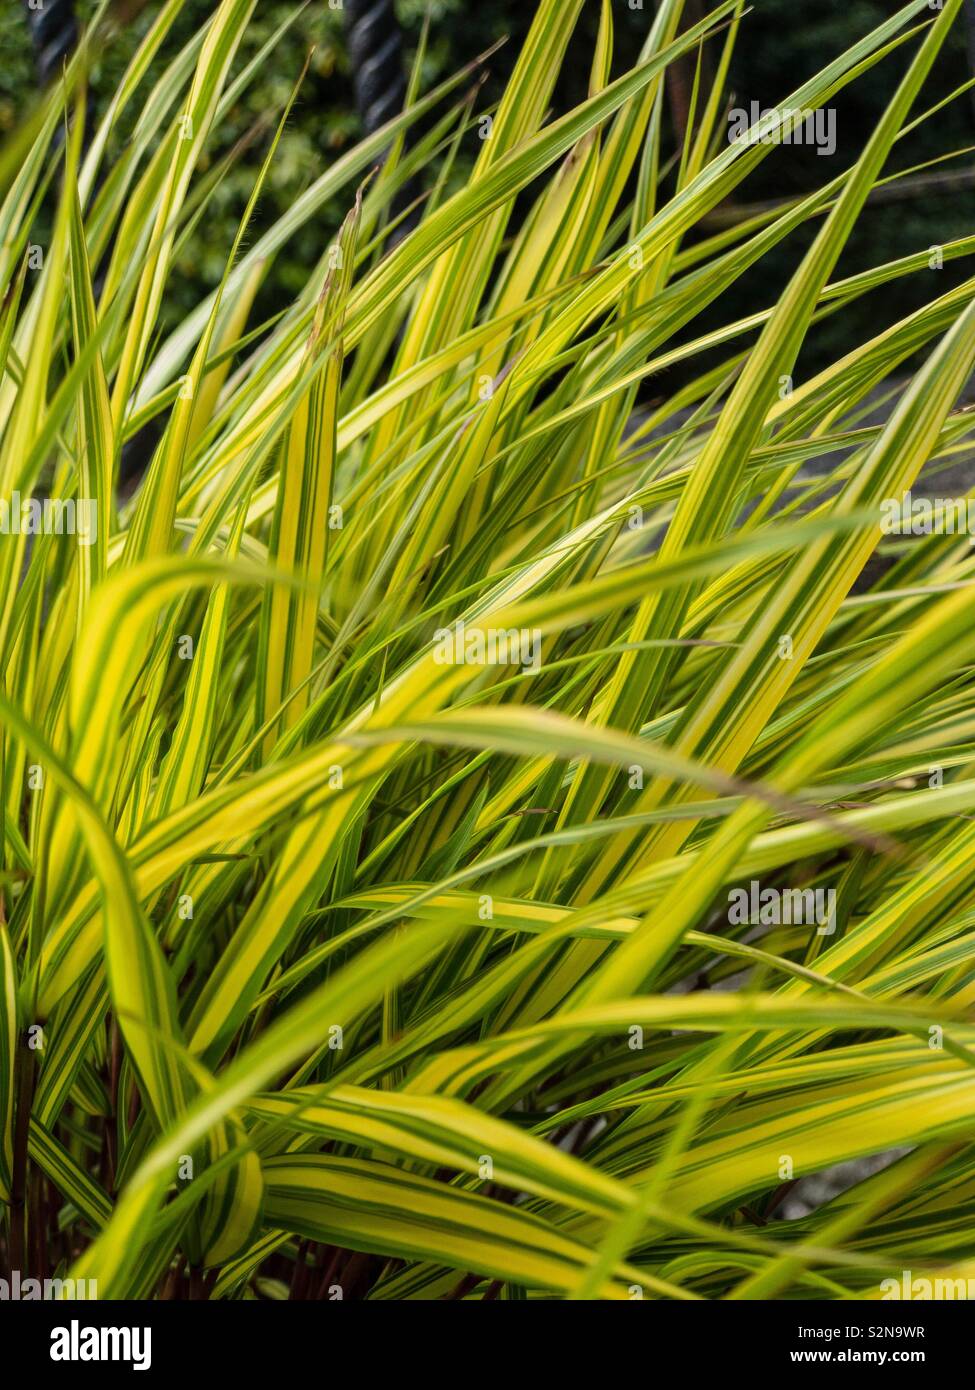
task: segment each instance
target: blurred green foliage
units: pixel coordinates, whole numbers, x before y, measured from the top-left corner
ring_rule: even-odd
[[[319,0],[298,8],[288,0],[260,0],[249,30],[245,56],[250,56],[283,22],[292,21],[272,60],[230,113],[214,161],[262,122],[273,121],[284,105],[310,50],[314,54],[255,221],[255,234],[271,223],[319,173],[326,162],[359,136],[340,11]],[[739,104],[777,105],[805,78],[888,15],[893,0],[825,0],[802,6],[795,0],[752,0],[735,56],[731,82]],[[397,12],[405,32],[407,61],[412,62],[425,14],[430,16],[430,40],[422,79],[427,86],[478,55],[503,35],[509,40],[492,59],[482,104],[496,100],[533,15],[531,0],[398,0]],[[908,59],[898,52],[858,80],[838,102],[836,160],[822,160],[812,150],[782,149],[761,164],[740,197],[756,201],[784,197],[813,188],[857,157]],[[843,258],[843,274],[972,232],[975,196],[971,189],[938,194],[932,192],[868,209]],[[216,190],[204,229],[180,264],[169,307],[176,319],[217,281],[267,139],[258,137]],[[33,60],[20,0],[6,0],[0,9],[0,134],[14,126],[35,95]],[[280,254],[261,297],[266,308],[297,292],[345,210],[335,205],[303,228]],[[899,146],[895,168],[905,168],[975,143],[975,105],[965,94]],[[810,341],[812,359],[844,337],[852,341],[878,329],[878,316],[896,318],[927,297],[925,287],[905,280],[889,290],[881,307],[872,299],[824,326]],[[717,307],[721,322],[770,302],[788,276],[810,233],[763,261],[760,279],[746,280]],[[91,84],[96,110],[102,108],[158,6],[151,3],[98,57]],[[556,89],[555,102],[560,110],[584,98],[600,6],[590,0],[573,40],[572,55]],[[630,0],[613,0],[617,71],[633,63],[653,16],[653,0],[634,10]],[[931,106],[969,76],[963,28],[959,26],[925,93]],[[187,0],[165,52],[190,36],[212,9],[212,0]],[[462,182],[478,148],[473,134],[454,169],[454,182]],[[967,273],[963,262],[942,271],[945,289]],[[76,0],[76,11],[82,21],[95,10],[94,0]],[[968,154],[941,167],[949,170],[972,165]]]

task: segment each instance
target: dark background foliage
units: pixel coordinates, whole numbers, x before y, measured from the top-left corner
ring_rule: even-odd
[[[311,47],[315,55],[285,137],[255,227],[272,223],[332,157],[359,136],[341,13],[322,0],[311,0],[295,19],[272,61],[231,112],[214,159],[259,121],[280,111]],[[798,84],[891,12],[893,0],[756,0],[743,23],[731,80],[738,104],[779,105]],[[507,35],[508,42],[492,59],[483,104],[497,100],[535,9],[530,0],[397,0],[397,12],[405,33],[407,60],[412,60],[425,12],[430,14],[431,38],[423,79],[428,86]],[[907,61],[906,49],[864,75],[837,101],[837,151],[831,160],[796,147],[774,151],[737,195],[741,204],[786,197],[818,186],[857,156]],[[840,272],[847,273],[972,232],[975,195],[970,187],[923,185],[900,199],[870,205],[844,255]],[[217,282],[265,142],[260,139],[216,191],[204,238],[197,239],[180,264],[169,307],[174,319]],[[930,297],[930,285],[914,276],[829,321],[812,337],[805,366],[875,331]],[[20,0],[4,0],[0,12],[0,135],[14,126],[35,95],[34,67]],[[966,93],[897,147],[893,168],[902,169],[975,143],[975,101]],[[268,305],[298,290],[344,210],[336,205],[302,229],[281,252],[264,292]],[[710,322],[723,322],[772,302],[814,232],[790,241],[722,301]],[[590,0],[571,43],[569,59],[556,87],[555,105],[560,110],[584,97],[600,4]],[[91,80],[96,109],[101,108],[158,6],[150,2],[100,55]],[[654,0],[632,10],[630,0],[613,0],[617,69],[633,63],[652,17]],[[970,75],[965,28],[960,24],[925,91],[925,105],[932,105]],[[247,40],[249,54],[295,12],[292,0],[260,0]],[[193,32],[212,9],[212,0],[187,0],[166,51]],[[478,147],[473,134],[453,174],[461,182]],[[938,271],[943,290],[965,275],[965,262]],[[937,167],[942,172],[972,169],[970,153]],[[76,0],[81,20],[94,12],[94,0]],[[679,118],[679,100],[671,92],[670,119]],[[705,12],[704,0],[688,0],[689,8]]]

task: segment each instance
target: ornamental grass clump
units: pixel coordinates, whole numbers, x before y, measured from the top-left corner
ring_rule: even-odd
[[[907,172],[899,143],[942,108],[925,85],[961,5],[912,0],[776,103],[786,127],[813,119],[876,64],[890,68],[889,103],[853,163],[810,154],[822,183],[811,193],[717,225],[760,162],[800,157],[794,143],[729,129],[728,64],[749,23],[740,0],[685,26],[681,0],[661,0],[630,66],[614,54],[612,5],[605,1],[584,104],[553,115],[553,87],[584,0],[542,0],[499,106],[479,108],[479,64],[427,92],[418,55],[402,115],[320,170],[283,219],[253,229],[290,104],[270,124],[219,286],[174,328],[166,313],[178,261],[207,240],[208,210],[243,149],[216,156],[222,120],[275,49],[245,47],[254,0],[224,0],[181,52],[166,42],[181,0],[160,7],[108,109],[85,112],[85,69],[102,38],[102,8],[64,73],[0,154],[0,615],[3,831],[0,1027],[0,1177],[4,1276],[95,1281],[100,1298],[859,1298],[903,1277],[955,1280],[973,1271],[975,724],[972,713],[975,560],[967,534],[888,535],[884,507],[967,455],[975,418],[962,405],[975,360],[975,278],[943,285],[938,269],[972,256],[975,235],[849,275],[839,262],[871,191]],[[259,309],[287,239],[337,196],[348,209],[294,300]],[[872,295],[879,330],[821,368],[802,367],[819,322]],[[795,242],[794,275],[745,319],[721,318],[723,292]],[[791,1185],[846,1161],[885,1156],[835,1198],[787,1221]],[[665,93],[671,65],[694,74],[687,127],[674,143]],[[884,324],[884,288],[907,276],[925,291],[922,308]],[[471,179],[452,192],[452,162],[463,147],[478,151]],[[136,485],[117,483],[141,449]],[[860,579],[879,547],[883,573]]]

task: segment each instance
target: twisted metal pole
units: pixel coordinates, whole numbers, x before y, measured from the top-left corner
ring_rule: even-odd
[[[43,0],[42,8],[37,8],[28,0],[23,0],[26,12],[27,25],[34,49],[39,84],[43,87],[59,74],[65,61],[70,55],[78,41],[78,29],[74,11],[73,0]]]
[[[392,0],[344,0],[348,44],[356,103],[366,135],[372,134],[403,109],[407,92],[402,33]],[[389,214],[395,219],[414,203],[419,193],[419,183],[414,177],[404,185],[392,201]],[[418,210],[414,207],[393,227],[386,240],[386,249],[391,249],[413,229],[418,219]]]
[[[964,15],[966,26],[966,40],[968,63],[971,74],[975,77],[975,0],[965,0],[964,7]],[[975,87],[969,93],[973,111],[975,113]]]
[[[356,102],[366,133],[371,134],[402,109],[406,93],[403,57],[403,38],[392,0],[345,0],[344,7]]]

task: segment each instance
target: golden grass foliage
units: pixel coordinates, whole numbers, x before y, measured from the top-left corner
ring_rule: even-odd
[[[428,93],[414,74],[404,115],[320,172],[287,216],[255,240],[249,224],[276,151],[268,144],[219,289],[167,337],[160,324],[176,257],[205,231],[223,166],[206,164],[208,143],[241,88],[274,50],[238,61],[254,0],[220,0],[206,28],[180,53],[165,43],[181,0],[162,4],[112,104],[83,143],[85,69],[100,17],[64,75],[0,156],[0,489],[12,522],[0,539],[3,861],[0,888],[0,1179],[7,1267],[97,1279],[101,1297],[174,1295],[411,1298],[736,1298],[872,1296],[904,1267],[948,1277],[971,1256],[975,1103],[975,720],[971,710],[975,563],[967,536],[934,534],[898,546],[895,565],[865,594],[851,590],[881,540],[881,504],[968,451],[974,420],[958,404],[975,362],[975,279],[942,294],[927,251],[842,279],[836,265],[870,191],[899,170],[896,144],[928,112],[922,88],[960,5],[913,0],[779,104],[815,112],[897,50],[889,104],[858,160],[809,195],[714,232],[705,221],[760,161],[789,154],[759,140],[728,143],[725,88],[731,51],[748,26],[739,0],[685,29],[681,0],[661,0],[635,66],[614,78],[612,6],[605,0],[586,103],[553,118],[552,88],[583,0],[544,0],[491,122],[476,109],[476,69]],[[924,307],[804,380],[795,365],[818,320],[906,275],[931,287]],[[261,323],[252,308],[276,249],[339,192],[350,212],[295,300]],[[806,225],[816,233],[781,298],[717,329],[693,326],[772,247]],[[793,1179],[898,1147],[898,1161],[798,1221],[768,1220]],[[728,914],[729,891],[751,884],[833,893],[833,927]],[[664,136],[665,70],[706,50],[715,83],[695,82],[688,136],[675,153]],[[137,489],[122,502],[116,484],[123,448],[155,424],[159,438]],[[417,222],[397,237],[396,193],[428,170]],[[471,181],[448,194],[454,152],[485,134]],[[49,523],[25,536],[13,505],[47,496]],[[47,245],[31,236],[43,204],[57,208]],[[865,404],[899,379],[880,424]],[[945,262],[971,256],[974,237],[940,248]],[[117,129],[132,132],[113,164],[104,155]],[[634,415],[642,382],[664,393]]]

